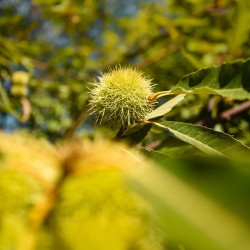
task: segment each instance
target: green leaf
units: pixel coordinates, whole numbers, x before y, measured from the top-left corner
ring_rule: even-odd
[[[170,121],[166,121],[161,123],[158,123],[160,127],[166,128],[168,131],[181,140],[186,142],[190,144],[204,152],[211,155],[220,156],[224,156],[228,157],[232,159],[240,159],[238,158],[244,159],[248,157],[250,153],[250,149],[242,143],[231,136],[227,134],[215,131],[211,129],[186,123]]]
[[[128,128],[122,136],[121,139],[127,141],[128,144],[131,145],[135,145],[142,141],[143,139],[147,134],[151,128],[152,126],[152,124],[137,124],[137,125],[131,128]]]
[[[250,225],[243,218],[204,193],[194,187],[189,183],[178,177],[169,171],[166,166],[164,169],[155,166],[151,168],[146,166],[139,171],[132,173],[135,180],[134,185],[138,185],[138,190],[142,192],[150,203],[153,204],[156,213],[159,219],[159,223],[170,239],[174,240],[190,247],[187,249],[204,250],[234,250],[239,248],[242,250],[249,250],[250,240],[248,236],[250,232]]]
[[[213,94],[231,98],[239,100],[250,99],[250,59],[245,61],[239,61],[232,63],[226,63],[220,66],[216,67],[212,67],[200,70],[185,76],[178,82],[178,84],[171,89],[171,93],[176,94],[181,94],[185,93],[190,94]]]
[[[178,95],[165,103],[157,108],[146,116],[145,119],[148,120],[162,116],[171,111],[173,107],[183,100],[186,95],[184,94],[180,94],[182,95]]]

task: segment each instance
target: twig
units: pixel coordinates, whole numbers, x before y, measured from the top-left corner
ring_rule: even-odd
[[[88,112],[85,108],[85,110],[80,113],[80,114],[76,119],[73,124],[65,133],[64,138],[67,139],[72,139],[76,131],[81,124],[87,119],[88,115]]]
[[[57,197],[58,199],[58,194],[63,184],[68,176],[73,173],[74,169],[73,170],[69,163],[66,159],[63,164],[63,170],[62,174],[55,185],[49,190],[47,192],[45,195],[44,199],[39,203],[34,206],[31,211],[28,218],[28,226],[26,230],[20,240],[19,245],[17,249],[20,250],[33,250],[36,243],[37,232],[49,216],[51,213],[56,203]]]
[[[247,102],[244,102],[237,106],[232,108],[232,109],[227,110],[221,113],[220,118],[222,120],[230,120],[232,116],[238,115],[239,114],[249,109],[250,109],[250,101],[245,101]]]
[[[31,112],[31,106],[29,101],[26,97],[22,97],[20,101],[22,105],[23,113],[22,118],[21,116],[20,120],[22,123],[27,121],[29,119]]]
[[[216,124],[221,122],[229,120],[234,116],[238,115],[244,112],[249,109],[250,109],[250,101],[246,101],[232,108],[222,112],[217,118],[209,120],[210,121],[202,120],[201,120],[195,123],[197,125],[203,125],[208,127],[212,127]]]
[[[143,149],[144,149],[148,151],[150,151],[154,149],[159,147],[162,143],[163,142],[159,140],[151,143],[149,143],[149,144],[144,146]]]

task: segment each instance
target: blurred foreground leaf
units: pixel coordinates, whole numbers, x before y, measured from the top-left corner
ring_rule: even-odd
[[[206,250],[233,250],[238,249],[245,250],[249,250],[250,240],[248,236],[250,233],[250,224],[238,215],[234,213],[215,200],[203,193],[169,171],[167,166],[163,169],[157,167],[153,168],[146,167],[141,171],[133,173],[135,182],[133,183],[147,198],[154,206],[158,215],[160,224],[164,230],[173,241],[183,244],[183,249]]]
[[[69,249],[76,250],[84,249],[93,250],[115,249],[120,250],[134,249],[139,250],[160,250],[161,240],[158,235],[154,221],[154,215],[151,204],[127,185],[129,177],[126,170],[139,168],[143,162],[139,156],[132,153],[122,145],[109,142],[97,141],[93,143],[89,141],[68,142],[56,148],[47,143],[28,136],[0,134],[0,250],[12,249],[23,250],[37,250],[41,249],[52,250],[58,249],[65,250]]]

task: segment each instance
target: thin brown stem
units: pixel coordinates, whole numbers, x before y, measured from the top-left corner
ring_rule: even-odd
[[[88,111],[86,110],[85,110],[80,113],[80,114],[73,123],[71,127],[66,131],[64,138],[67,139],[71,139],[73,138],[76,131],[81,124],[87,119],[88,115]]]
[[[216,118],[208,121],[204,120],[199,120],[201,121],[196,122],[196,125],[203,125],[208,127],[212,127],[218,123],[229,120],[234,116],[238,115],[250,109],[250,101],[246,101],[234,107],[224,111]]]
[[[22,116],[21,116],[20,120],[23,124],[25,122],[29,119],[31,112],[31,105],[29,101],[26,97],[22,97],[20,100],[22,106],[23,112]]]
[[[250,101],[248,101],[241,103],[242,104],[236,106],[231,109],[225,111],[221,113],[220,118],[222,120],[227,120],[231,119],[231,117],[239,114],[249,109],[250,109]]]
[[[56,203],[57,197],[58,199],[58,194],[63,184],[68,177],[68,176],[72,174],[74,170],[71,167],[67,161],[66,159],[63,165],[63,171],[60,177],[53,187],[47,191],[45,195],[43,200],[34,206],[31,211],[28,218],[28,225],[25,231],[24,231],[19,243],[18,250],[33,250],[35,246],[37,238],[37,233],[38,231],[44,223],[51,213]]]

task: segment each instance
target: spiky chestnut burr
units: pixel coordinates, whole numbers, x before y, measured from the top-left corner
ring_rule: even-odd
[[[122,67],[117,67],[98,77],[99,81],[93,83],[94,87],[90,93],[90,110],[95,119],[96,123],[105,124],[111,127],[126,127],[139,121],[143,120],[146,115],[154,109],[154,101],[149,101],[149,97],[152,93],[153,87],[151,80],[143,75],[143,73],[132,67],[120,68]]]

